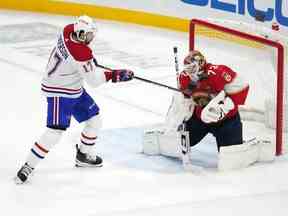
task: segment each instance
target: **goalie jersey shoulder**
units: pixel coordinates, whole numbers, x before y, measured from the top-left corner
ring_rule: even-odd
[[[230,96],[235,104],[244,104],[248,93],[249,88],[249,84],[245,81],[241,75],[235,72],[227,66],[223,65],[214,65],[211,64],[207,65],[207,71],[210,81],[211,79],[211,85],[213,82],[214,88],[217,91],[225,90],[226,94]]]
[[[76,61],[83,62],[91,60],[93,58],[92,51],[89,46],[80,43],[72,39],[71,34],[74,30],[74,28],[73,24],[68,24],[70,25],[65,26],[63,32],[63,36],[65,44],[65,45],[69,51],[69,52],[71,55]]]
[[[225,65],[219,65],[207,64],[205,68],[205,70],[208,76],[208,78],[215,86],[218,91],[222,90],[226,84],[233,82],[234,78],[238,75],[232,69]]]

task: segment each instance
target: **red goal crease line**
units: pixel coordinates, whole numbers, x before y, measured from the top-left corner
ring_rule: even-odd
[[[276,111],[277,109],[276,126],[276,155],[281,155],[283,148],[283,140],[282,136],[283,132],[283,106],[284,96],[283,92],[284,84],[284,47],[281,43],[262,37],[242,32],[237,30],[212,23],[203,20],[197,19],[193,19],[190,21],[189,38],[190,36],[189,43],[189,49],[194,51],[195,47],[195,26],[199,25],[208,28],[218,31],[230,34],[247,40],[254,41],[269,46],[273,47],[277,49],[277,106]]]

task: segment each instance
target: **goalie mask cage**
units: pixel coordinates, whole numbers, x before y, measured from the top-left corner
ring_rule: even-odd
[[[197,43],[198,38],[206,37],[211,41],[208,45],[212,47],[224,41],[230,45],[228,46],[233,46],[233,44],[237,44],[237,48],[239,52],[247,46],[249,50],[245,53],[255,50],[270,53],[265,56],[268,59],[258,59],[264,62],[270,61],[272,70],[267,69],[266,75],[273,75],[275,81],[268,91],[271,91],[271,99],[264,98],[265,102],[258,107],[254,108],[244,106],[239,108],[241,117],[243,120],[244,113],[252,113],[252,117],[262,113],[262,120],[268,128],[273,127],[273,140],[271,141],[276,143],[276,155],[280,155],[283,153],[283,149],[286,139],[286,135],[285,131],[287,127],[285,118],[287,110],[286,107],[287,89],[286,83],[288,70],[285,67],[287,64],[287,41],[281,34],[270,29],[250,24],[225,20],[206,20],[192,19],[190,22],[189,45],[190,50],[198,49],[202,52],[201,43]],[[253,87],[249,81],[250,86],[250,90],[248,94],[253,94]],[[223,59],[220,64],[227,64],[227,59]],[[235,67],[236,63],[232,67],[233,70],[238,71]],[[270,122],[270,124],[265,123],[265,119],[270,118],[266,121]],[[274,108],[271,108],[271,104],[274,104]],[[261,88],[268,88],[265,85]],[[253,69],[253,64],[249,66]],[[263,74],[259,74],[259,77],[263,76]],[[259,95],[258,97],[263,97],[263,95]],[[238,55],[237,51],[236,49],[236,55]]]

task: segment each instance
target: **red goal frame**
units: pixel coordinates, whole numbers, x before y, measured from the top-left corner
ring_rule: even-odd
[[[248,33],[243,32],[227,27],[212,23],[211,22],[198,19],[193,19],[190,21],[189,34],[189,50],[195,50],[195,39],[196,35],[195,30],[195,26],[198,25],[202,26],[222,32],[236,36],[245,39],[257,42],[277,49],[277,103],[276,112],[277,110],[276,117],[276,155],[281,155],[283,148],[283,123],[284,119],[283,116],[284,94],[283,92],[284,90],[284,47],[280,42],[276,41],[259,36]]]

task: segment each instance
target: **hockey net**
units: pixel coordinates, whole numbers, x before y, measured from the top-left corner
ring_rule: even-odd
[[[190,50],[200,50],[207,57],[207,61],[216,64],[224,64],[229,66],[246,79],[250,85],[250,91],[245,105],[239,108],[242,120],[256,121],[257,123],[263,123],[258,132],[251,126],[248,130],[254,131],[256,136],[260,137],[264,134],[270,134],[271,141],[275,143],[275,152],[277,156],[288,151],[286,143],[287,137],[287,118],[288,114],[287,101],[288,94],[287,77],[288,68],[287,67],[287,49],[288,43],[286,38],[279,33],[270,29],[251,24],[221,20],[204,20],[194,19],[190,22],[189,45]]]

